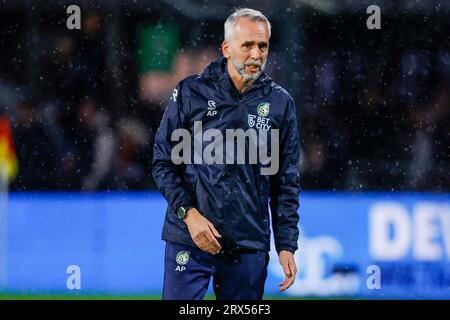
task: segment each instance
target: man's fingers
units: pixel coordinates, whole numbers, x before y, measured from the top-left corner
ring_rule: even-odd
[[[283,262],[282,265],[284,273],[287,277],[292,275],[291,271],[289,267],[289,263],[287,262]]]
[[[287,283],[288,279],[289,278],[285,278],[282,282],[278,284],[280,288],[280,291],[284,291],[286,288]]]
[[[297,272],[295,261],[292,257],[287,259],[288,260],[280,261],[283,268],[284,273],[285,273],[286,277],[280,284],[279,282],[280,290],[281,292],[286,290],[287,289],[294,283],[296,274]]]
[[[194,239],[195,244],[203,251],[207,251],[208,250],[210,245],[208,239],[202,234],[198,234]]]
[[[293,283],[292,280],[289,280],[289,281],[284,284],[284,285],[280,287],[280,292],[286,291],[292,284]]]
[[[210,230],[206,230],[208,231],[205,231],[205,235],[207,239],[212,246],[214,247],[215,251],[216,251],[222,248],[221,247],[219,243]]]
[[[199,237],[198,245],[200,249],[209,253],[212,254],[219,253],[217,252],[221,249],[220,245],[210,232],[204,232],[206,233],[202,233]]]
[[[221,247],[219,243],[216,238],[220,238],[222,237],[213,224],[209,222],[208,225],[211,231],[213,236],[214,236],[213,243],[217,244],[217,246],[215,246],[215,249],[213,253],[212,251],[212,254],[216,254],[220,252]]]
[[[216,254],[220,251],[221,247],[219,243],[216,238],[220,238],[222,236],[220,234],[211,222],[210,222],[199,213],[195,210],[193,210],[193,214],[189,214],[185,221],[188,225],[188,229],[191,236],[195,244],[202,250],[212,254]],[[191,219],[188,221],[187,219]]]
[[[297,270],[296,265],[294,260],[293,259],[289,261],[289,267],[291,274],[295,280],[295,274],[296,276]]]
[[[292,276],[287,278],[283,281],[283,282],[279,284],[280,288],[281,293],[283,291],[284,291],[290,287],[293,283],[295,279],[296,278]]]
[[[216,238],[221,238],[222,236],[220,234],[211,222],[209,222],[208,225],[213,234]]]

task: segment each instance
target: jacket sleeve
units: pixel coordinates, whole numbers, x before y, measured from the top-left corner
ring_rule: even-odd
[[[188,95],[187,80],[183,80],[178,85],[174,91],[166,108],[160,125],[156,133],[153,151],[152,175],[158,188],[168,202],[169,210],[175,213],[180,206],[189,207],[195,207],[196,203],[195,198],[189,184],[186,181],[184,177],[184,164],[174,164],[171,158],[171,153],[174,146],[178,141],[171,141],[172,132],[177,129],[186,128],[189,121],[189,102]]]
[[[297,210],[299,206],[300,179],[299,162],[299,136],[295,105],[293,100],[290,98],[286,109],[284,125],[280,129],[279,172],[271,177],[270,188],[270,204],[272,219],[272,227],[274,232],[275,246],[278,253],[282,250],[287,250],[294,253],[298,248],[297,244],[299,233],[298,225],[299,217]]]

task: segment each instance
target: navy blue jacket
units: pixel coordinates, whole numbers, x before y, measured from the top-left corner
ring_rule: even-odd
[[[241,95],[234,86],[226,69],[226,59],[222,57],[208,65],[202,74],[187,77],[179,83],[170,100],[155,138],[153,165],[153,176],[158,187],[168,202],[168,206],[163,229],[162,239],[194,246],[186,225],[176,214],[178,207],[194,207],[212,223],[222,236],[219,240],[224,249],[252,249],[266,251],[270,251],[269,200],[276,251],[287,250],[294,252],[297,248],[298,232],[299,161],[299,139],[295,106],[292,98],[283,88],[276,84],[264,73]],[[184,128],[188,130],[194,142],[194,121],[202,121],[203,131],[213,128],[220,130],[225,140],[225,129],[245,129],[256,128],[255,122],[266,126],[267,130],[279,129],[279,171],[273,175],[261,175],[260,168],[268,165],[256,164],[193,164],[173,164],[171,157],[171,150],[179,141],[171,141],[171,134],[175,129]],[[270,103],[269,109],[257,110],[259,105]],[[212,142],[203,142],[206,146]]]

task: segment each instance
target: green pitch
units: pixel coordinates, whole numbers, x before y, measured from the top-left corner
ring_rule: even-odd
[[[147,295],[101,295],[97,294],[87,295],[86,294],[82,295],[77,294],[72,295],[64,294],[36,294],[14,293],[0,293],[0,300],[161,300],[161,294]],[[312,298],[299,298],[283,296],[273,295],[264,296],[264,300],[308,300]],[[207,295],[204,300],[213,300],[216,298],[212,295]]]

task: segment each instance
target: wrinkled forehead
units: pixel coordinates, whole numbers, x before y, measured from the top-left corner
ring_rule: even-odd
[[[239,18],[234,27],[233,41],[236,41],[237,43],[241,43],[249,41],[254,41],[261,42],[261,41],[269,43],[269,31],[268,26],[265,22],[259,21],[253,21],[245,17]]]

